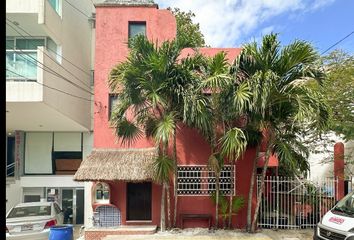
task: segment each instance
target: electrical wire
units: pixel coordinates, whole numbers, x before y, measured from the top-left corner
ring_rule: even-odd
[[[321,53],[321,55],[322,55],[327,52],[334,47],[340,43],[353,34],[354,34],[354,31],[352,31],[352,32],[348,34],[348,35],[344,37],[334,44]]]
[[[53,87],[51,87],[42,83],[40,83],[37,81],[33,81],[33,80],[26,77],[13,71],[6,68],[6,71],[8,71],[12,73],[17,75],[18,76],[23,78],[24,79],[25,79],[30,82],[34,82],[38,84],[51,89],[68,95],[74,97],[84,100],[92,102],[94,102],[93,100],[78,96],[64,91]]]
[[[74,77],[79,81],[84,84],[84,85],[90,89],[91,89],[91,86],[87,85],[87,83],[85,83],[85,82],[81,80],[68,70],[64,67],[63,68],[62,64],[60,64],[58,65],[62,68],[67,72]],[[30,40],[27,38],[18,31],[12,26],[10,24],[6,23],[7,25],[13,29],[19,34],[20,34],[23,39]],[[44,50],[38,49],[42,52],[52,60],[55,62],[57,61],[54,59],[49,55],[46,52],[42,51]],[[61,75],[58,72],[58,74],[64,78],[65,78],[65,77]],[[22,50],[18,49],[19,50],[21,51]],[[36,58],[35,60],[37,61]]]
[[[88,72],[87,72],[80,67],[76,65],[72,62],[52,49],[51,50],[48,46],[47,48],[50,50],[55,54],[60,57],[62,58],[81,71],[87,75],[91,77],[91,74]],[[13,23],[15,22],[10,19],[6,17],[7,20],[20,29],[28,35],[28,36],[33,37],[35,37],[29,33],[21,27],[18,25],[17,25]]]
[[[74,86],[75,86],[80,89],[92,95],[94,94],[90,91],[83,88],[79,85],[73,82],[69,79],[58,73],[52,69],[50,68],[31,56],[28,52],[25,52],[20,49],[13,49],[16,51],[20,51],[20,52],[25,54],[26,55],[30,58],[32,59],[37,63],[41,64],[44,67],[38,66],[39,67],[45,71],[52,74],[53,75],[68,82]],[[54,61],[56,61],[50,57],[50,56],[40,49],[41,51],[51,59]],[[32,65],[34,62],[31,61]],[[28,59],[23,58],[23,59],[28,60]],[[8,26],[12,27],[11,25]],[[49,69],[50,71],[46,70]],[[45,69],[46,68],[48,69]]]
[[[64,1],[67,2],[71,7],[75,9],[83,15],[89,19],[90,19],[90,16],[87,15],[79,9],[66,0]]]
[[[34,62],[29,59],[24,57],[25,56],[19,55],[18,56],[34,65],[37,65],[37,67],[38,67],[58,78],[61,79],[68,81],[68,82],[84,91],[92,95],[94,94],[90,92],[89,92],[85,89],[82,88],[78,85],[65,78],[64,78],[59,74],[53,70],[49,68],[31,56],[27,52],[23,52],[23,51],[19,49],[16,51],[19,51],[25,54],[29,57],[34,60]],[[38,65],[36,63],[42,64],[43,66]],[[46,69],[47,68],[49,69]]]

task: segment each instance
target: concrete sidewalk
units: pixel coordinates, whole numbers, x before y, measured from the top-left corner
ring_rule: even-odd
[[[263,230],[255,234],[250,234],[240,230],[231,230],[233,231],[225,230],[209,231],[206,229],[186,229],[182,231],[169,232],[161,233],[161,232],[151,235],[117,235],[115,236],[111,235],[104,238],[101,240],[143,240],[183,240],[181,239],[190,240],[210,240],[214,239],[219,240],[238,240],[236,239],[245,240],[253,240],[251,239],[261,240],[312,240],[313,231],[312,229],[286,230]]]
[[[313,240],[314,229],[306,229],[286,230],[278,230],[264,229],[263,228],[262,233],[274,240]]]
[[[182,230],[178,229],[162,233],[160,232],[150,235],[109,235],[102,239],[103,240],[161,240],[180,240],[184,239],[189,240],[210,240],[214,239],[219,240],[250,240],[254,239],[259,240],[313,240],[313,229],[280,230],[265,229],[261,230],[255,234],[251,234],[247,233],[242,230],[222,230],[210,231],[204,228],[194,228],[192,229],[186,229]],[[74,240],[76,240],[79,238],[80,226],[74,226]]]

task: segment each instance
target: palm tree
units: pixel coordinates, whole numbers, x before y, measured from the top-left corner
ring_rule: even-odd
[[[285,129],[290,133],[294,133],[294,129],[303,130],[307,127],[322,128],[328,123],[328,109],[321,95],[307,87],[307,81],[315,79],[319,84],[323,78],[323,73],[320,69],[318,63],[319,56],[310,44],[304,41],[296,40],[292,43],[282,48],[276,34],[272,33],[263,37],[260,47],[255,41],[245,45],[241,54],[233,66],[242,76],[246,78],[252,93],[249,111],[254,117],[258,131],[266,133],[266,141],[265,162],[261,178],[261,185],[258,191],[257,198],[257,203],[251,226],[251,207],[248,208],[247,229],[254,232],[257,220],[259,207],[264,187],[264,179],[270,156],[276,150],[275,146],[282,146],[278,143],[283,142]],[[250,206],[252,196],[253,184],[251,183],[249,199],[248,203]],[[254,161],[254,172],[255,172],[257,157]],[[256,180],[252,177],[251,181]]]
[[[248,90],[231,75],[231,69],[224,52],[220,52],[211,58],[206,58],[200,62],[201,66],[198,73],[199,81],[196,86],[190,92],[186,92],[190,100],[184,108],[184,121],[187,125],[198,129],[209,143],[211,148],[211,153],[208,162],[209,168],[214,172],[215,180],[215,201],[216,205],[215,212],[215,226],[218,227],[219,211],[218,213],[219,199],[219,180],[221,171],[224,164],[224,159],[227,158],[233,163],[244,152],[246,145],[246,139],[241,129],[234,125],[235,116],[241,115],[243,108],[246,104],[249,94],[246,94]],[[233,192],[231,188],[230,199],[230,209],[232,209],[232,200]],[[229,104],[230,96],[234,100],[235,104]],[[229,214],[229,227],[231,224],[231,214]],[[206,94],[204,90],[208,90],[211,94]]]
[[[119,102],[112,113],[111,122],[116,129],[116,135],[125,143],[129,145],[138,139],[145,136],[153,138],[155,143],[159,148],[159,156],[154,164],[156,173],[155,180],[163,185],[161,208],[161,228],[164,232],[165,226],[165,209],[164,205],[165,193],[167,189],[168,226],[170,227],[170,200],[166,173],[175,170],[177,162],[176,143],[175,135],[178,130],[178,122],[180,122],[184,111],[183,108],[187,101],[184,97],[186,96],[184,89],[188,89],[189,82],[194,80],[190,70],[197,66],[198,58],[188,58],[181,60],[178,59],[181,49],[179,43],[175,41],[169,42],[167,41],[158,46],[151,43],[143,36],[138,36],[130,42],[131,51],[126,61],[117,65],[111,70],[108,83],[111,91],[118,92]],[[174,148],[173,161],[173,167],[167,162],[171,160],[167,155],[167,150],[171,139],[173,139]],[[174,218],[176,218],[176,206],[175,211]]]

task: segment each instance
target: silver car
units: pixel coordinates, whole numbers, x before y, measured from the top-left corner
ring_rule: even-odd
[[[58,204],[54,202],[33,202],[31,203],[21,203],[12,208],[6,215],[6,239],[9,240],[48,240],[50,228],[52,226],[63,224],[63,213]]]

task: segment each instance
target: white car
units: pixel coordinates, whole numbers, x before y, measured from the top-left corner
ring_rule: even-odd
[[[316,228],[313,239],[316,240],[354,240],[354,191],[347,195],[341,200],[329,211],[323,216],[322,220],[318,223]]]
[[[6,240],[48,240],[49,236],[50,228],[52,226],[63,224],[63,220],[64,218],[63,213],[58,204],[54,202],[33,202],[29,203],[21,203],[12,208],[6,215]]]

